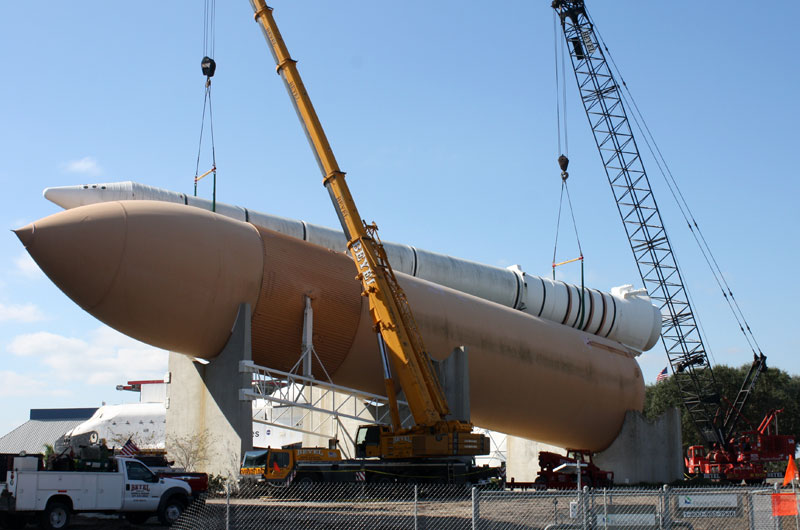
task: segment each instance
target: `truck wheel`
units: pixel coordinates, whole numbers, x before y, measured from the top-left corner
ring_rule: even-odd
[[[181,515],[187,504],[185,499],[177,495],[173,495],[162,505],[158,512],[158,518],[162,525],[171,526]]]
[[[70,508],[63,502],[54,501],[49,503],[40,517],[39,526],[46,530],[57,530],[66,528],[69,524],[70,518]]]

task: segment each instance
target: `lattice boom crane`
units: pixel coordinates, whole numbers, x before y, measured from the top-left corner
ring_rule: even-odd
[[[725,453],[736,452],[737,441],[742,435],[736,431],[737,423],[760,374],[767,370],[766,357],[760,352],[755,358],[735,400],[724,407],[688,296],[627,116],[620,87],[611,71],[599,39],[582,0],[553,0],[552,5],[560,20],[581,99],[637,265],[647,293],[660,307],[662,314],[662,339],[681,398],[693,422],[709,446]]]

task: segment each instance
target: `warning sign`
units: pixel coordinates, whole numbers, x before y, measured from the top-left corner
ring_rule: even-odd
[[[709,518],[715,518],[736,517],[740,515],[740,508],[738,495],[734,494],[686,494],[678,496],[678,507],[682,517]]]

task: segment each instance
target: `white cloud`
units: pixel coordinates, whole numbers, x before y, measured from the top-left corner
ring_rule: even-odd
[[[0,322],[7,321],[13,321],[27,323],[44,320],[44,316],[40,309],[35,305],[30,303],[22,305],[7,305],[0,303]]]
[[[63,166],[67,172],[80,174],[88,176],[97,176],[101,175],[103,171],[96,160],[92,156],[87,156],[81,159],[68,162]]]
[[[14,397],[42,395],[63,395],[67,394],[63,390],[55,389],[45,381],[11,371],[0,371],[0,397]]]
[[[44,274],[36,263],[27,252],[23,252],[14,260],[17,272],[23,276],[33,279],[43,278]]]
[[[67,355],[74,355],[79,353],[87,348],[88,344],[80,339],[68,338],[48,332],[37,332],[35,333],[20,335],[14,338],[6,349],[11,353],[18,356],[30,356]]]
[[[18,356],[33,357],[40,357],[41,364],[49,368],[53,379],[66,382],[72,381],[95,385],[114,385],[137,379],[160,379],[167,368],[167,352],[148,346],[104,326],[91,332],[86,340],[63,336],[48,332],[42,332],[20,335],[14,338],[7,348],[8,352]]]

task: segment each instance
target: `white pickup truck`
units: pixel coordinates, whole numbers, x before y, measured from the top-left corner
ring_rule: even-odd
[[[160,478],[142,463],[133,458],[115,457],[110,471],[37,471],[38,460],[33,457],[14,457],[13,470],[8,470],[5,483],[0,483],[0,516],[9,527],[24,526],[28,520],[36,516],[41,527],[49,530],[67,528],[72,513],[83,512],[116,513],[124,514],[132,523],[142,523],[152,515],[157,515],[162,524],[169,525],[176,521],[191,499],[191,488],[186,482],[176,479]]]

